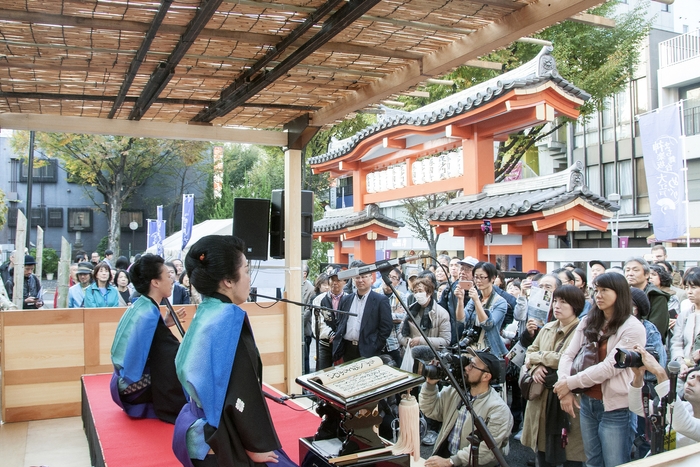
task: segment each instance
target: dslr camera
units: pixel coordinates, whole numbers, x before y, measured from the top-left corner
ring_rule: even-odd
[[[622,349],[618,348],[615,357],[616,362],[614,366],[617,368],[638,368],[644,365],[640,354],[631,350]],[[650,354],[659,362],[659,356],[655,349],[650,347],[645,347],[645,350]]]
[[[465,355],[460,355],[459,349],[455,350],[455,346],[447,349],[443,352],[439,352],[440,357],[449,368],[445,369],[440,366],[439,362],[435,360],[430,362],[416,358],[414,361],[413,373],[419,374],[427,379],[435,379],[450,383],[446,372],[451,372],[459,386],[465,386],[462,377],[463,369],[470,359]]]

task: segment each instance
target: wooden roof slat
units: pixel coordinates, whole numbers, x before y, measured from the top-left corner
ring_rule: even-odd
[[[141,118],[168,83],[174,74],[175,68],[185,55],[207,23],[216,12],[222,0],[203,0],[195,16],[188,25],[186,31],[181,37],[167,61],[160,64],[151,76],[148,83],[144,86],[140,96],[133,108],[129,116],[129,120],[140,120]]]

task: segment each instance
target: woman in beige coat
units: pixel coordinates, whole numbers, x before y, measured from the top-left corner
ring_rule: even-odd
[[[547,443],[547,435],[545,427],[552,427],[548,423],[548,414],[551,418],[551,409],[547,407],[548,403],[559,405],[556,395],[551,394],[551,387],[557,379],[556,373],[561,355],[567,347],[579,322],[578,318],[585,305],[585,296],[580,289],[572,285],[566,285],[555,289],[552,306],[555,320],[543,326],[533,343],[528,347],[525,363],[536,382],[545,382],[545,388],[540,397],[527,403],[521,441],[522,445],[530,447],[537,454],[539,467],[547,467],[556,465],[560,462],[550,463],[553,443]],[[568,443],[565,449],[565,467],[580,467],[586,459],[584,454],[578,415],[578,410],[576,419],[569,416]],[[534,329],[529,326],[528,332],[534,333]],[[548,370],[551,375],[545,380]]]
[[[437,303],[433,296],[435,288],[433,281],[428,277],[421,277],[415,281],[413,288],[414,296],[416,301],[409,306],[409,311],[424,332],[430,342],[437,350],[449,346],[451,341],[451,329],[449,313]],[[413,348],[417,346],[427,346],[426,340],[421,335],[419,331],[410,318],[406,316],[400,330],[399,342],[406,348]]]

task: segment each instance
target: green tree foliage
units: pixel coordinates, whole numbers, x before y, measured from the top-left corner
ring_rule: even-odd
[[[180,160],[187,164],[192,164],[199,160],[208,143],[188,141],[160,140],[145,138],[97,135],[86,135],[55,133],[36,133],[36,149],[48,157],[58,157],[68,175],[68,180],[94,189],[102,196],[101,200],[95,198],[92,190],[86,189],[97,209],[107,214],[109,230],[109,246],[118,256],[121,231],[120,226],[120,216],[122,207],[149,179],[175,160]],[[26,154],[28,146],[28,132],[14,132],[12,139],[12,147],[17,154]]]
[[[6,202],[6,196],[3,190],[1,188],[0,191],[0,228],[2,228],[6,222],[7,218],[7,212],[8,210]]]
[[[56,250],[52,248],[46,247],[42,251],[42,272],[45,274],[56,274],[57,272],[59,260],[59,256]],[[29,249],[29,254],[36,258],[37,256],[36,251],[36,247]]]
[[[272,190],[284,188],[284,155],[280,148],[262,148],[255,146],[235,144],[224,144],[224,168],[221,198],[215,198],[213,188],[213,162],[209,164],[206,170],[207,182],[203,200],[197,206],[195,218],[196,222],[200,222],[210,219],[218,219],[231,218],[233,211],[233,200],[238,197],[245,198],[251,198],[270,199]]]

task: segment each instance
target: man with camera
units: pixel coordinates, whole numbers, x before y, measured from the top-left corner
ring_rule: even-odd
[[[425,416],[443,422],[442,427],[438,435],[433,454],[425,463],[425,467],[471,466],[469,436],[476,431],[472,415],[464,404],[455,388],[448,386],[439,391],[437,385],[438,379],[427,378],[421,389],[419,397],[420,408]],[[471,359],[464,356],[459,360],[464,366],[464,380],[474,412],[483,419],[488,430],[495,440],[496,444],[506,456],[508,447],[508,438],[513,425],[513,418],[507,405],[499,394],[491,387],[491,383],[500,381],[502,374],[502,365],[500,359],[488,352],[476,352],[471,349],[466,349]],[[488,467],[497,465],[496,458],[483,440],[478,448],[478,465]],[[458,367],[452,371],[462,371]]]
[[[682,394],[685,400],[681,400],[680,396],[675,400],[668,401],[669,409],[667,420],[671,420],[672,429],[693,441],[700,441],[700,365],[688,371],[686,382]],[[641,357],[643,366],[632,368],[635,375],[630,387],[629,396],[629,409],[638,415],[644,416],[642,393],[642,388],[644,384],[644,371],[650,371],[656,378],[658,382],[654,389],[660,398],[666,397],[670,392],[675,394],[675,391],[671,391],[670,380],[665,370],[644,347],[637,345],[633,348]],[[683,443],[680,439],[676,442],[679,447],[690,443]],[[673,413],[669,412],[672,405]]]

